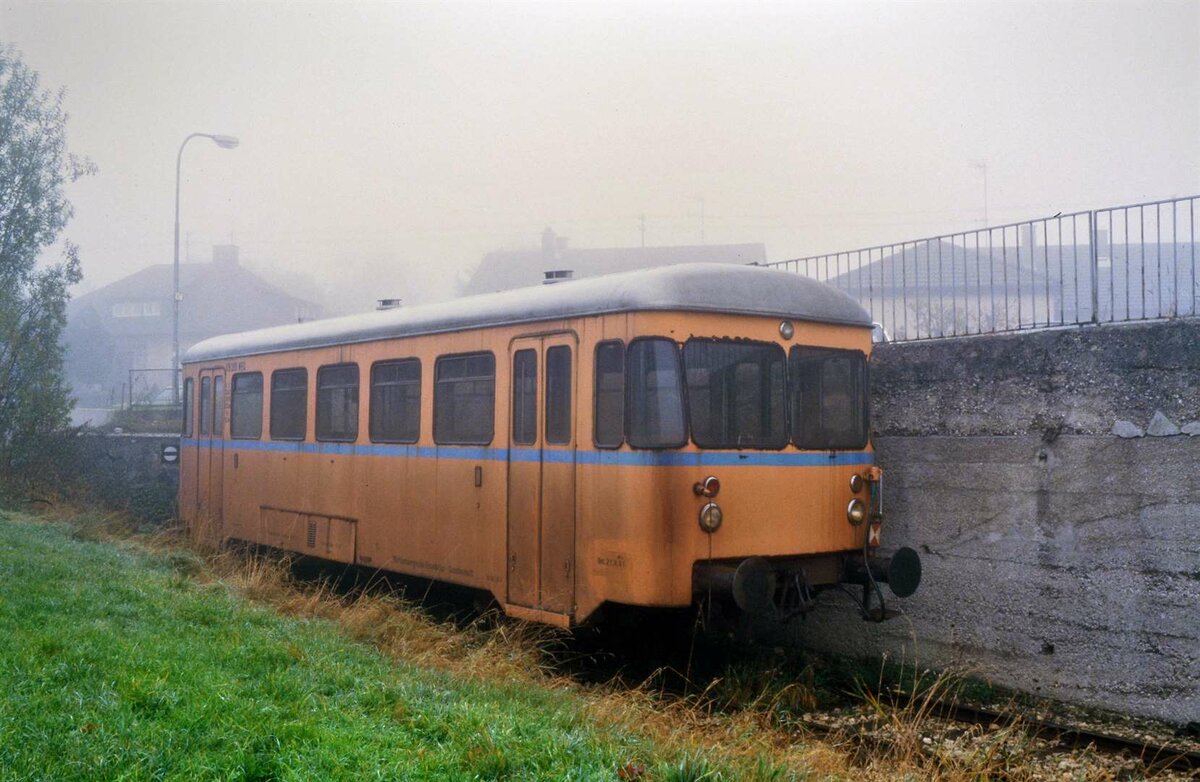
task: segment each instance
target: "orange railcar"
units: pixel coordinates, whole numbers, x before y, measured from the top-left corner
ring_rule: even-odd
[[[868,436],[867,358],[871,349],[871,319],[849,296],[814,280],[761,268],[697,264],[642,271],[224,336],[198,343],[183,357],[185,407],[179,504],[182,518],[194,531],[216,542],[238,540],[487,590],[511,615],[566,626],[586,621],[605,602],[642,606],[687,606],[703,595],[730,599],[745,610],[803,612],[819,589],[846,581],[863,585],[863,614],[883,619],[881,581],[902,597],[916,588],[920,563],[908,548],[888,558],[873,557],[882,517],[882,484]]]

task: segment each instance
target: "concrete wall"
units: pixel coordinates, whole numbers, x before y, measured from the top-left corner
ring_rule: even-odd
[[[80,466],[78,477],[96,498],[108,506],[127,511],[146,522],[161,523],[173,517],[178,487],[179,472],[178,463],[168,464],[162,461],[161,450],[164,445],[179,446],[179,436],[167,434],[111,434],[87,433],[79,437]]]
[[[1156,410],[1176,424],[1200,421],[1200,320],[886,346],[878,352],[874,369],[878,461],[885,471],[885,546],[909,545],[921,552],[925,569],[921,591],[901,602],[905,616],[877,626],[860,621],[844,594],[823,595],[824,609],[788,630],[795,641],[832,651],[858,655],[886,654],[937,667],[958,666],[1003,685],[1064,700],[1183,722],[1200,719],[1200,435],[1119,437],[1111,433],[1115,420],[1128,420],[1144,431]]]

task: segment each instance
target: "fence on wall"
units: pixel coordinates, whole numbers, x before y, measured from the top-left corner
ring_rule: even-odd
[[[178,390],[181,386],[182,370],[167,368],[128,369],[128,382],[122,386],[121,407],[130,409],[139,408],[174,408],[180,406],[177,398]]]
[[[1080,324],[1145,320],[1199,315],[1196,221],[1200,195],[1070,213],[873,247],[764,264],[819,279],[840,288],[858,300],[895,340],[917,340]]]

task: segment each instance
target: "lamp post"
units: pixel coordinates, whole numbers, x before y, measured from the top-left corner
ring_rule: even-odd
[[[183,150],[191,139],[199,137],[208,138],[225,150],[238,147],[239,141],[237,137],[219,134],[193,133],[186,137],[181,144],[177,155],[175,201],[173,285],[173,341],[172,378],[173,400],[176,405],[180,403],[178,370],[180,366],[179,333],[179,316],[181,296],[179,275],[180,271],[179,253],[180,241],[180,179]]]

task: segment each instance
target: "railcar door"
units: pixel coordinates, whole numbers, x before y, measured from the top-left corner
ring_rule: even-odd
[[[511,418],[508,479],[508,602],[564,615],[573,612],[575,595],[575,480],[576,474],[575,401],[577,394],[576,369],[576,341],[574,335],[564,334],[514,340],[511,349]]]
[[[200,371],[200,418],[197,438],[196,531],[202,536],[217,542],[221,541],[223,522],[223,459],[225,412],[225,381],[223,369],[207,369]]]

